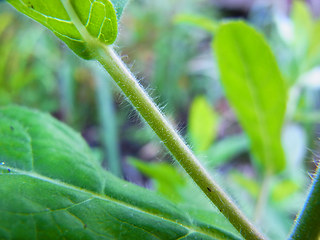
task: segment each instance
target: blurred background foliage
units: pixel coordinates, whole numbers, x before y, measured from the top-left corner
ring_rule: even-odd
[[[288,234],[290,227],[306,196],[306,191],[315,167],[319,146],[317,139],[320,127],[320,22],[317,18],[320,8],[316,1],[303,2],[273,1],[164,0],[160,1],[131,0],[121,21],[119,38],[116,45],[124,60],[162,109],[217,181],[222,184],[249,217],[254,218],[257,200],[263,183],[263,169],[257,168],[251,156],[248,137],[241,127],[224,94],[217,71],[217,66],[210,45],[216,26],[222,19],[243,18],[262,32],[272,48],[289,89],[286,117],[282,137],[287,165],[285,171],[272,177],[261,219],[257,220],[264,223],[262,227],[271,239],[281,239]],[[93,153],[105,167],[117,175],[142,186],[153,189],[172,201],[181,205],[191,214],[206,221],[232,229],[214,208],[208,212],[210,203],[185,175],[178,165],[174,163],[151,129],[145,125],[106,74],[94,63],[81,61],[47,30],[13,10],[6,2],[0,2],[0,105],[17,104],[28,106],[51,114],[71,126],[82,134],[92,148]]]

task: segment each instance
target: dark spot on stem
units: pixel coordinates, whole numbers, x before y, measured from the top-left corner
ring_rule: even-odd
[[[28,2],[28,7],[34,9],[34,8],[33,4],[29,1]]]
[[[84,224],[84,228],[87,228],[87,224]]]
[[[207,189],[209,192],[213,192],[212,191],[208,186]]]
[[[10,128],[13,132],[14,131],[14,127],[10,126]]]

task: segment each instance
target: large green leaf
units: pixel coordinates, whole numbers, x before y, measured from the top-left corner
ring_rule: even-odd
[[[253,28],[240,21],[238,22],[231,22],[224,24],[219,28],[214,41],[214,49],[218,62],[221,78],[227,97],[244,129],[247,133],[250,139],[253,153],[259,164],[266,170],[274,172],[278,172],[284,169],[286,163],[281,143],[281,133],[286,107],[287,90],[283,79],[277,65],[275,58],[266,42],[261,34],[257,33]]]
[[[83,58],[88,59],[92,58],[91,54],[80,32],[79,32],[70,18],[70,13],[67,12],[62,1],[69,1],[80,20],[90,34],[101,42],[108,45],[112,44],[115,40],[118,32],[117,15],[119,19],[126,1],[120,0],[121,1],[114,0],[111,2],[108,0],[8,0],[16,9],[44,25],[63,41],[77,54]],[[116,13],[117,10],[118,16]]]
[[[97,161],[90,155],[90,150],[79,134],[45,114],[14,106],[0,109],[0,239],[129,239],[237,239],[231,235],[210,225],[204,224],[192,219],[177,207],[154,193],[119,179],[103,170]]]

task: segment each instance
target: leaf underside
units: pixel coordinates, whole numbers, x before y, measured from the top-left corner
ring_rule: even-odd
[[[90,50],[77,29],[70,19],[69,15],[63,6],[62,1],[69,1],[82,23],[86,28],[90,35],[106,45],[111,45],[116,39],[118,31],[117,18],[115,9],[112,3],[108,0],[8,0],[8,2],[21,12],[42,24],[53,32],[58,37],[68,45],[76,54],[85,59],[90,59],[92,58]],[[126,1],[114,1],[119,14],[118,15],[119,18]]]
[[[213,226],[197,221],[171,203],[154,193],[119,179],[102,169],[97,161],[91,156],[89,147],[77,133],[49,116],[38,112],[15,106],[0,109],[0,239],[136,239],[239,239],[234,236]]]
[[[215,38],[213,44],[219,67],[221,78],[227,97],[235,112],[242,126],[250,138],[252,151],[257,161],[265,170],[268,169],[272,172],[279,172],[283,170],[286,164],[281,143],[281,133],[286,107],[287,90],[274,56],[262,35],[258,33],[251,27],[240,21],[225,23],[219,28]]]

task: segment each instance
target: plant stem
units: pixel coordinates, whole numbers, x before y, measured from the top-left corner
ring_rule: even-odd
[[[257,204],[256,206],[254,219],[256,224],[258,224],[260,221],[263,214],[263,209],[264,211],[266,204],[267,206],[267,201],[269,196],[270,184],[272,174],[269,170],[268,172],[266,172],[264,177],[263,180],[259,196],[258,197]]]
[[[296,220],[296,222],[292,232],[289,239],[292,240],[306,240],[304,239],[312,240],[316,240],[320,239],[320,227],[319,229],[320,221],[320,166],[318,166],[317,172],[312,185],[306,201],[302,210]]]
[[[241,212],[222,189],[212,180],[210,176],[202,166],[182,139],[169,123],[148,95],[139,84],[133,75],[115,52],[111,46],[105,46],[96,39],[91,36],[81,22],[73,8],[69,0],[63,0],[62,2],[72,21],[79,32],[87,43],[92,53],[107,71],[111,76],[135,108],[163,142],[168,149],[189,175],[207,196],[211,201],[238,231],[247,240],[265,239]]]
[[[58,74],[59,74],[60,83],[59,86],[61,94],[61,103],[60,103],[64,118],[66,118],[64,120],[68,123],[72,123],[74,114],[74,80],[72,74],[72,65],[68,64],[67,63],[67,59],[63,61],[62,60],[60,70]],[[71,62],[73,61],[69,61],[69,63]]]
[[[225,216],[230,222],[242,235],[246,239],[263,239],[262,235],[260,234],[219,186],[212,180],[210,176],[202,166],[182,139],[172,127],[139,84],[134,77],[111,47],[105,46],[100,49],[98,60],[101,63],[124,93],[132,104],[163,142],[168,149],[186,171],[207,196]]]
[[[100,134],[105,154],[107,161],[107,165],[110,172],[119,177],[122,178],[122,174],[120,157],[119,150],[119,143],[117,125],[116,120],[116,116],[113,103],[112,94],[112,89],[110,85],[109,81],[112,80],[110,76],[105,77],[105,72],[100,69],[95,68],[95,83],[96,97],[98,111],[100,122],[101,130],[102,130]]]

